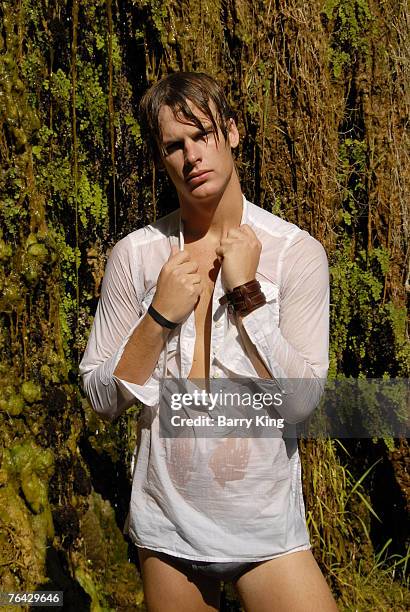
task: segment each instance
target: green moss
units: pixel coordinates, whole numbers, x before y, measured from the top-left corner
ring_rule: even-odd
[[[19,474],[26,470],[49,476],[53,473],[53,467],[54,463],[53,458],[53,454],[51,450],[44,450],[35,445],[32,441],[30,441],[14,446],[10,451],[11,461]]]
[[[38,262],[43,263],[47,261],[49,257],[49,254],[47,249],[44,244],[41,244],[38,243],[31,245],[28,250],[28,254],[32,257],[38,260]]]
[[[69,111],[69,104],[71,96],[71,81],[69,76],[60,68],[57,71],[52,73],[49,81],[46,79],[43,83],[43,87],[52,94],[54,103],[62,110],[67,118]]]
[[[25,291],[22,285],[19,275],[15,272],[11,272],[4,280],[2,295],[0,297],[0,311],[10,313],[14,311],[21,312],[24,307],[24,303]]]
[[[0,518],[1,532],[8,535],[6,547],[1,549],[0,578],[3,589],[7,583],[18,591],[22,584],[26,585],[28,590],[33,588],[44,579],[45,563],[45,550],[40,551],[32,546],[36,538],[32,516],[13,484],[10,483],[0,488]]]
[[[75,576],[77,580],[86,593],[90,596],[91,600],[91,605],[90,612],[102,612],[110,609],[104,606],[104,601],[102,608],[100,604],[102,597],[100,591],[94,581],[92,574],[88,573],[85,569],[81,568],[77,568],[75,571]]]
[[[21,386],[21,392],[23,397],[27,402],[31,404],[40,401],[42,397],[41,386],[36,383],[32,381],[24,381]]]
[[[37,446],[31,441],[27,441],[3,451],[0,475],[0,510],[0,521],[3,529],[7,529],[12,542],[17,540],[20,545],[9,552],[12,557],[8,563],[4,563],[4,552],[0,554],[3,560],[0,564],[0,578],[6,582],[10,580],[9,571],[13,571],[13,563],[16,563],[17,573],[24,584],[33,588],[44,579],[46,552],[47,542],[53,538],[54,534],[53,524],[48,497],[48,483],[54,468],[53,454],[51,450],[44,450]],[[20,584],[17,580],[16,587]]]
[[[4,384],[0,389],[0,410],[5,412],[11,416],[18,416],[23,411],[24,405],[24,400],[22,396],[16,392],[14,386],[9,384]]]
[[[331,24],[332,32],[330,40],[328,59],[331,70],[335,79],[339,79],[343,74],[351,69],[352,63],[356,62],[359,54],[367,55],[370,49],[369,38],[373,20],[374,20],[367,0],[326,0],[323,8],[323,12]]]
[[[12,248],[10,244],[6,244],[4,240],[0,240],[0,261],[5,261],[9,259],[11,257],[12,253]]]
[[[116,523],[113,509],[107,501],[102,499],[100,495],[93,493],[89,498],[89,508],[81,522],[81,532],[85,548],[87,564],[79,568],[80,574],[75,573],[83,587],[94,600],[104,606],[111,602],[116,601],[119,608],[139,609],[142,602],[142,593],[141,584],[128,560],[127,546],[123,539]]]
[[[87,227],[89,222],[98,226],[104,223],[108,216],[108,206],[107,199],[98,183],[90,183],[86,174],[82,173],[79,179],[78,188],[78,208],[80,220],[85,229]]]
[[[7,400],[0,399],[0,409],[5,411],[11,416],[17,416],[21,414],[24,408],[24,399],[21,395],[17,394],[11,394]]]

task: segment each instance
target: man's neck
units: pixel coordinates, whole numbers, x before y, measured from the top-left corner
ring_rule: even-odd
[[[243,198],[239,180],[235,171],[223,194],[213,199],[194,200],[186,201],[180,199],[181,216],[184,224],[184,236],[186,241],[189,242],[203,239],[207,239],[218,242],[224,237],[229,229],[233,227],[239,227],[241,222],[243,206]]]

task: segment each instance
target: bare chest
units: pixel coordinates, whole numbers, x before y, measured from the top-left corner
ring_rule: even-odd
[[[210,343],[212,320],[212,299],[215,282],[219,269],[220,265],[213,248],[199,248],[189,244],[184,246],[189,252],[192,258],[199,266],[198,274],[200,274],[203,288],[202,293],[194,311],[196,335],[193,360],[191,371],[188,378],[209,378]]]

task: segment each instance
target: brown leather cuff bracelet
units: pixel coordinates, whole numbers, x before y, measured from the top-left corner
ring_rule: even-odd
[[[228,307],[231,312],[235,312],[243,316],[258,308],[266,303],[266,298],[260,287],[260,283],[256,280],[252,280],[244,284],[234,288],[231,292],[229,292],[220,299],[220,304],[224,304],[228,302]]]

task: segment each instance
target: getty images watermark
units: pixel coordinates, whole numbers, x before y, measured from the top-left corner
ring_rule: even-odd
[[[410,437],[410,394],[409,379],[358,379],[342,378],[334,380],[316,379],[250,379],[246,378],[195,380],[168,378],[162,381],[159,409],[160,438],[267,437],[294,437],[317,438],[330,437],[339,438]]]
[[[274,393],[264,392],[255,393],[226,391],[208,392],[204,389],[194,389],[190,392],[177,392],[171,393],[170,400],[171,411],[182,411],[184,414],[170,414],[170,426],[181,428],[186,427],[223,427],[244,428],[248,430],[252,427],[273,427],[282,429],[284,425],[284,418],[272,417],[266,414],[252,414],[253,411],[261,411],[267,407],[278,407],[283,405],[282,393],[278,392]],[[205,410],[209,413],[187,416],[186,411],[187,407],[199,410]],[[248,408],[249,416],[234,416],[239,407]],[[224,408],[224,413],[220,413],[220,408]]]

